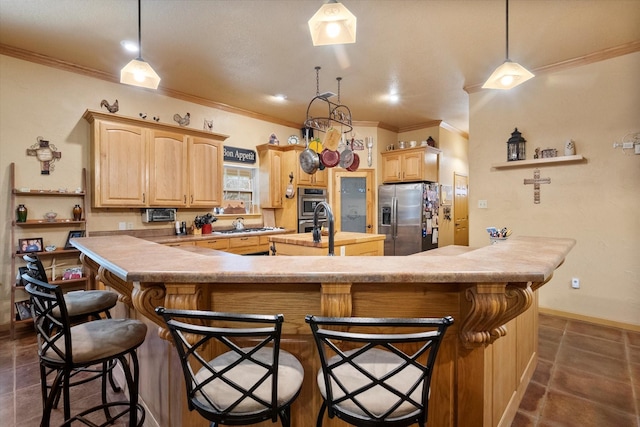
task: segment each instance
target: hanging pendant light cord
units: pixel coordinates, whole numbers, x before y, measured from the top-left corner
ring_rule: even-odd
[[[509,61],[509,2],[510,1],[506,0],[506,60]]]
[[[336,79],[338,82],[338,98],[337,100],[339,105],[340,103],[340,83],[342,79],[341,77],[337,77]]]
[[[139,52],[138,59],[142,60],[142,55],[141,34],[141,0],[138,0],[138,46]]]
[[[316,66],[315,68],[316,72],[316,96],[320,95],[319,94],[319,71],[321,68],[320,66]]]

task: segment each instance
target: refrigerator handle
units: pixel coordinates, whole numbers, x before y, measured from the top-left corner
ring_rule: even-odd
[[[391,214],[392,232],[392,236],[394,240],[397,236],[398,227],[397,220],[397,210],[398,202],[396,196],[392,197],[392,210]]]

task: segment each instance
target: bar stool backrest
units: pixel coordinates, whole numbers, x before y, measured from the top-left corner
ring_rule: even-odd
[[[43,282],[48,283],[48,279],[43,265],[40,259],[35,255],[24,254],[23,257],[24,260],[27,264],[27,271],[29,275]]]
[[[310,325],[320,357],[321,367],[316,380],[324,399],[318,418],[317,426],[321,426],[325,409],[330,418],[337,417],[353,425],[362,426],[407,426],[417,424],[424,427],[427,418],[430,383],[438,350],[447,329],[453,322],[453,318],[389,318],[319,317],[308,315],[305,321]]]
[[[71,366],[73,362],[72,351],[72,343],[70,329],[70,323],[62,290],[59,286],[46,283],[26,273],[22,275],[22,279],[26,284],[25,289],[31,298],[31,306],[37,337],[41,361],[60,366],[66,365]]]
[[[180,359],[185,377],[189,409],[196,409],[205,419],[223,424],[248,424],[270,419],[276,423],[279,409],[278,394],[278,363],[280,355],[280,338],[284,315],[257,315],[185,310],[174,310],[157,307],[156,312],[163,317],[174,340]],[[253,378],[259,377],[256,382],[248,384],[240,378],[249,375]],[[269,392],[264,393],[266,386],[270,386]],[[246,407],[252,408],[247,412]],[[260,396],[260,387],[263,392]]]

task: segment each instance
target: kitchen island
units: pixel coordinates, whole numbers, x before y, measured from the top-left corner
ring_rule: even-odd
[[[187,409],[181,368],[167,331],[154,310],[159,305],[171,308],[260,313],[284,313],[282,347],[297,356],[306,370],[302,390],[292,407],[292,427],[313,427],[321,401],[315,379],[319,364],[310,330],[304,321],[305,315],[383,317],[440,317],[450,315],[456,319],[441,346],[433,376],[428,423],[429,427],[509,426],[537,364],[537,289],[550,280],[576,242],[571,239],[534,237],[513,237],[497,244],[476,249],[448,247],[405,257],[329,257],[325,256],[249,257],[208,256],[127,236],[76,238],[72,242],[81,252],[84,265],[97,274],[101,282],[120,293],[124,304],[116,314],[140,319],[150,326],[145,343],[138,350],[141,366],[140,396],[148,411],[147,425],[169,427],[207,426],[206,422]],[[324,423],[327,427],[347,425],[337,418]],[[267,421],[259,426],[274,425]]]
[[[268,237],[271,243],[272,251],[277,255],[298,256],[320,256],[328,254],[329,244],[329,236],[322,234],[320,242],[314,242],[312,233],[301,233],[297,234],[288,234],[272,235]],[[352,232],[338,232],[334,234],[335,256],[380,256],[384,255],[384,245],[385,235],[381,234],[360,233]]]

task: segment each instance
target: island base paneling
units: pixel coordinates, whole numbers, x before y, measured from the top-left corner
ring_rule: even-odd
[[[166,284],[169,293],[181,293],[186,299],[200,292],[198,308],[208,310],[253,313],[283,313],[285,317],[281,347],[297,356],[304,366],[305,376],[300,396],[292,406],[292,426],[313,426],[322,401],[316,383],[316,375],[320,367],[315,345],[308,326],[304,321],[305,314],[319,314],[348,315],[363,317],[440,317],[448,315],[460,320],[460,285],[451,285],[448,292],[439,284],[394,283],[358,284],[317,284],[301,283],[271,284],[264,290],[254,283],[232,283],[207,286],[192,284]],[[486,420],[476,425],[510,425],[500,423],[501,418],[511,419],[534,369],[535,346],[529,331],[533,326],[535,309],[531,307],[525,314],[506,325],[510,333],[485,348],[464,349],[458,337],[460,325],[459,320],[449,329],[440,349],[432,381],[428,425],[442,427],[464,426],[469,421]],[[116,316],[138,318],[149,325],[149,333],[145,342],[138,351],[141,367],[141,398],[149,411],[151,426],[209,426],[198,414],[187,409],[184,379],[176,350],[170,342],[160,337],[156,323],[126,307],[117,311]],[[477,400],[465,397],[481,390],[494,397],[482,406],[477,406]],[[326,427],[343,427],[348,425],[337,418],[324,422]],[[330,300],[343,300],[346,294],[351,304],[322,302],[328,294]],[[256,424],[260,427],[272,426],[271,421]],[[466,363],[459,363],[462,357]]]

